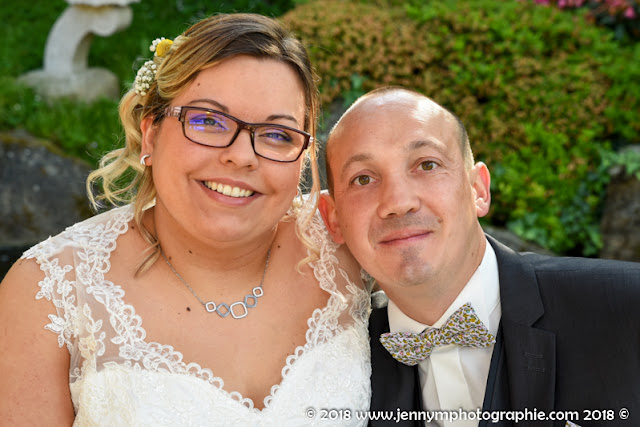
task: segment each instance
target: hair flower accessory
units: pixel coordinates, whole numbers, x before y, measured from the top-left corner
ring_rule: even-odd
[[[142,96],[145,96],[152,83],[155,78],[157,70],[157,66],[153,60],[147,60],[137,73],[134,84],[135,92]],[[163,58],[169,50],[173,43],[173,41],[163,37],[161,38],[155,39],[149,47],[150,51],[155,52],[155,57]]]
[[[146,95],[146,91],[149,89],[151,84],[155,77],[157,69],[157,65],[151,60],[147,60],[142,66],[137,73],[134,84],[135,90],[139,95],[144,96]]]
[[[160,39],[156,39],[153,43],[150,48],[151,52],[155,50],[155,56],[162,58],[169,50],[174,41],[162,38]]]

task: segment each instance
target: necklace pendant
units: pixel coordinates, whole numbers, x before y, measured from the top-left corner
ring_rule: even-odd
[[[206,310],[211,313],[217,311],[217,309],[216,304],[212,301],[210,301],[205,304],[204,305]]]
[[[244,299],[244,304],[246,307],[253,308],[257,306],[257,301],[258,303],[257,297],[256,297],[252,295],[246,295]],[[253,300],[253,302],[249,304],[249,300]]]
[[[264,292],[262,287],[269,263],[270,249],[267,253],[267,259],[260,284],[252,289],[252,293],[245,296],[243,301],[236,302],[229,305],[224,303],[218,304],[212,301],[205,303],[195,292],[191,287],[177,272],[171,264],[164,253],[160,245],[160,251],[164,259],[169,267],[178,278],[189,290],[199,302],[203,305],[207,312],[211,313],[216,312],[220,317],[224,318],[231,314],[233,318],[238,319],[245,318],[248,314],[248,309],[256,307],[258,302],[258,298],[263,296]]]
[[[220,316],[224,318],[228,316],[231,311],[229,306],[227,304],[223,303],[222,303],[220,304],[219,304],[216,311],[218,314]],[[225,311],[221,311],[224,307]]]
[[[248,312],[248,309],[244,302],[239,301],[230,305],[230,310],[229,310],[234,319],[239,319],[247,316]],[[238,306],[243,308],[244,309],[244,313],[240,314],[236,314],[235,310],[234,312],[234,307],[238,307]]]

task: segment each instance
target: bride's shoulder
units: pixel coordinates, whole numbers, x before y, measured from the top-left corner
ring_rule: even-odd
[[[37,260],[47,259],[66,251],[90,246],[99,247],[107,247],[114,243],[117,238],[127,230],[129,223],[133,217],[133,206],[127,205],[109,210],[72,225],[57,235],[48,238],[32,247],[22,254],[21,259],[29,259],[33,258]]]

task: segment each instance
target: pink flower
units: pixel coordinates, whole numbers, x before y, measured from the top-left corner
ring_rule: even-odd
[[[633,19],[636,18],[636,15],[634,10],[632,6],[630,6],[625,10],[624,15],[625,17],[629,19]]]
[[[549,4],[549,0],[535,0],[535,3],[538,4],[542,4],[547,5]]]
[[[558,3],[557,4],[559,8],[563,8],[567,6],[567,1],[565,0],[558,0]]]

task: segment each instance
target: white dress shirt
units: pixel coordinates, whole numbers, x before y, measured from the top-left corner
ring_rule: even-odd
[[[428,411],[449,410],[456,411],[461,408],[466,411],[473,411],[482,407],[491,359],[494,346],[483,348],[462,347],[452,344],[434,349],[429,358],[418,364],[424,409]],[[391,332],[402,332],[419,333],[428,328],[440,328],[449,317],[465,303],[470,302],[479,318],[492,335],[496,336],[501,315],[498,268],[495,252],[487,240],[484,256],[478,268],[455,300],[438,321],[431,326],[422,324],[405,315],[391,300],[388,304],[388,317]],[[450,426],[477,426],[479,421],[465,422],[458,421],[454,423],[439,421],[427,425]]]

